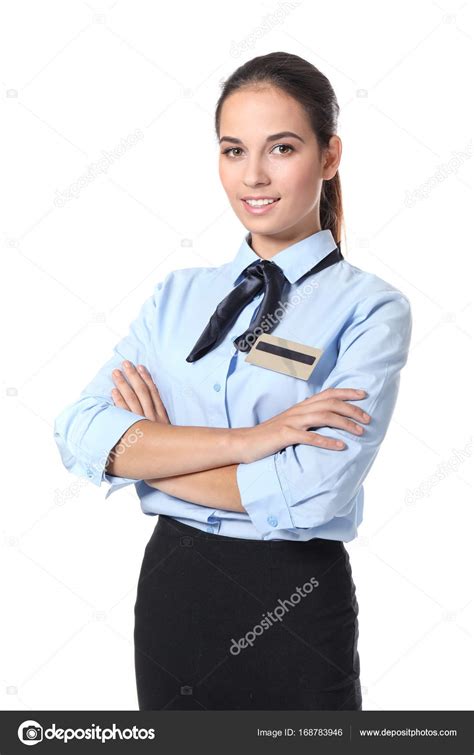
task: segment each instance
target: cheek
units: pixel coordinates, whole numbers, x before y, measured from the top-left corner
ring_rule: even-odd
[[[291,170],[288,171],[285,177],[285,185],[289,195],[297,200],[299,204],[306,202],[311,203],[317,198],[318,184],[317,171],[316,167],[312,168],[311,166],[305,165],[303,169],[299,166],[291,166]]]
[[[283,194],[286,191],[289,195],[296,191],[300,191],[305,189],[310,184],[311,178],[315,178],[311,168],[306,161],[280,159],[273,162],[270,167],[271,179],[281,190]]]
[[[218,164],[218,172],[221,183],[225,186],[226,182],[226,178],[225,171],[222,161],[220,160]]]
[[[219,162],[219,174],[221,181],[224,185],[232,185],[232,183],[235,183],[236,173],[235,168],[233,171],[231,166],[223,158]]]

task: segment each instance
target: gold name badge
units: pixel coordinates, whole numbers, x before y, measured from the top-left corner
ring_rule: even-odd
[[[261,334],[255,342],[244,361],[258,366],[307,381],[323,354],[323,350],[268,334]]]

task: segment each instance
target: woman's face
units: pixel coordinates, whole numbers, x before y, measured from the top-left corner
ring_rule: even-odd
[[[241,89],[226,98],[221,111],[219,142],[219,175],[232,207],[237,216],[252,235],[252,246],[266,252],[276,253],[279,249],[320,230],[319,203],[322,181],[333,177],[339,165],[342,145],[338,136],[332,136],[327,150],[321,152],[307,116],[299,103],[278,88],[269,87],[258,89]],[[276,199],[274,203],[252,210],[245,201],[244,197],[262,197]]]

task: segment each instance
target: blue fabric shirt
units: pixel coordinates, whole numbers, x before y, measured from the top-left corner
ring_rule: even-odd
[[[404,294],[378,276],[355,267],[345,259],[301,281],[302,277],[337,246],[330,230],[321,230],[291,245],[272,257],[290,283],[285,314],[271,334],[324,350],[323,354],[308,381],[245,362],[246,354],[235,349],[232,341],[248,328],[263,297],[263,292],[244,308],[223,342],[193,364],[185,360],[218,304],[241,279],[242,270],[261,259],[249,245],[250,233],[246,234],[233,260],[220,266],[173,270],[157,285],[130,326],[129,333],[115,346],[112,357],[104,364],[76,400],[62,410],[55,420],[54,434],[65,468],[99,486],[105,481],[109,486],[106,497],[121,487],[135,484],[143,513],[153,515],[163,513],[196,528],[225,536],[261,540],[307,540],[317,537],[347,541],[354,539],[363,514],[364,495],[363,482],[375,459],[388,428],[398,394],[401,368],[406,364],[412,329],[410,302]],[[237,483],[245,513],[213,509],[174,497],[147,485],[143,480],[114,477],[103,472],[109,452],[132,424],[145,417],[115,406],[110,393],[114,387],[111,373],[126,359],[146,365],[157,386],[172,425],[229,428],[255,426],[327,387],[365,389],[367,397],[353,402],[372,416],[361,437],[333,427],[317,428],[318,433],[343,440],[347,448],[337,451],[297,443],[269,456],[237,467]]]

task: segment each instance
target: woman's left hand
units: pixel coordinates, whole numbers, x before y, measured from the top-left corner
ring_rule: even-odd
[[[116,386],[111,393],[114,405],[144,416],[148,419],[159,423],[171,424],[165,407],[162,401],[158,390],[147,368],[140,364],[137,368],[127,360],[122,363],[124,375],[120,369],[112,371],[112,378]]]
[[[122,363],[125,376],[119,368],[112,372],[112,378],[116,386],[111,393],[115,405],[122,408],[144,416],[150,420],[166,424],[171,424],[157,387],[153,381],[149,372],[145,366],[140,364],[137,368],[127,360]],[[144,480],[148,485],[159,489],[159,479]]]

